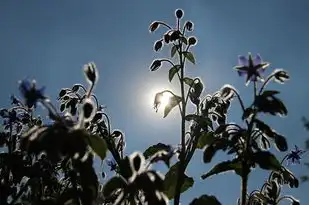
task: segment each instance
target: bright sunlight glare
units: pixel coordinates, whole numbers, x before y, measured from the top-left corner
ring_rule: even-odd
[[[170,93],[166,92],[164,93],[163,93],[162,97],[160,99],[161,105],[159,105],[163,107],[161,108],[163,108],[167,105],[169,104],[171,96],[172,96]]]
[[[172,94],[167,92],[164,92],[161,98],[160,99],[161,104],[160,105],[159,111],[161,107],[161,109],[164,109],[165,106],[169,104],[171,96],[172,96]],[[165,89],[159,90],[161,89],[155,89],[151,92],[150,92],[148,96],[150,105],[153,107],[154,103],[154,101],[156,94],[160,92]]]

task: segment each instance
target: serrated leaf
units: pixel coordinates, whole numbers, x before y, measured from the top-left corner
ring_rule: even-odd
[[[181,102],[181,97],[173,95],[170,99],[169,103],[165,106],[164,113],[164,117],[163,115],[164,119],[171,111],[171,110]]]
[[[191,52],[187,51],[184,51],[183,54],[187,60],[188,59],[191,63],[195,64],[195,60],[194,56]]]
[[[146,159],[147,159],[155,154],[160,151],[164,151],[169,152],[171,148],[170,146],[162,143],[157,143],[159,144],[153,145],[151,146],[146,149],[143,154]]]
[[[127,185],[125,181],[120,177],[117,176],[112,178],[105,184],[104,183],[103,191],[103,195],[106,197],[110,197],[113,193],[119,189],[122,189],[126,187]]]
[[[169,199],[173,199],[175,195],[175,189],[178,178],[179,162],[178,162],[172,166],[166,174],[165,176],[164,183],[164,192]],[[181,193],[182,193],[186,191],[191,187],[193,186],[194,182],[193,178],[186,175],[185,174],[184,182],[181,188]]]
[[[280,163],[275,156],[271,153],[267,151],[259,151],[253,154],[253,160],[263,169],[276,171],[281,169],[281,165]]]
[[[169,71],[169,81],[171,82],[176,73],[180,70],[180,65],[176,65],[172,67]]]
[[[199,198],[195,198],[189,205],[221,205],[221,204],[217,199],[216,197],[211,195],[205,195],[207,194],[200,196]]]
[[[86,138],[88,139],[87,141],[89,146],[90,146],[94,153],[95,153],[102,159],[100,160],[104,160],[106,156],[107,148],[107,147],[106,143],[104,139],[97,135],[90,135],[90,136]]]
[[[205,179],[213,175],[229,171],[234,170],[237,172],[235,173],[241,173],[242,166],[241,165],[241,161],[240,161],[237,159],[236,159],[232,161],[227,161],[219,163],[212,168],[209,172],[201,176],[202,179]]]
[[[178,46],[177,45],[173,45],[175,46],[172,46],[171,51],[171,57],[173,58],[175,55],[177,51]]]
[[[203,149],[205,146],[210,144],[213,143],[213,142],[215,139],[214,133],[212,132],[209,132],[205,133],[201,134],[201,135],[198,140],[197,148],[199,149]]]

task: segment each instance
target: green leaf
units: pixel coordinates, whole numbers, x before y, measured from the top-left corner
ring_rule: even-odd
[[[162,143],[157,143],[159,144],[153,145],[151,146],[146,149],[143,154],[146,159],[150,158],[152,156],[158,152],[160,151],[164,151],[169,152],[169,151],[171,148],[170,146]]]
[[[270,144],[268,139],[263,135],[262,134],[260,141],[261,145],[262,145],[264,150],[268,150],[270,148]]]
[[[207,194],[200,196],[199,198],[195,198],[189,205],[221,205],[221,203],[217,200],[215,196],[209,195],[205,195]]]
[[[285,137],[284,137],[281,135],[276,134],[275,138],[275,142],[276,146],[278,149],[279,150],[283,152],[287,151],[288,149],[288,145],[286,140]]]
[[[195,114],[190,114],[186,116],[185,115],[185,120],[188,121],[192,121],[190,120],[197,122],[199,125],[200,126],[203,128],[204,128],[208,126],[212,126],[212,121],[207,117],[200,116]]]
[[[241,161],[237,160],[239,159],[235,159],[232,161],[227,161],[219,163],[212,168],[209,172],[201,176],[202,179],[205,179],[213,175],[233,170],[238,174],[241,174],[242,172],[242,168]]]
[[[256,123],[256,127],[266,135],[271,138],[273,139],[275,137],[276,133],[266,124],[264,122],[257,119],[255,119],[254,122]]]
[[[112,178],[104,185],[103,190],[103,194],[105,197],[109,197],[112,196],[113,193],[119,189],[122,189],[126,187],[127,185],[125,181],[120,177],[117,176]]]
[[[212,161],[211,160],[217,151],[217,150],[213,145],[209,145],[211,146],[206,147],[203,154],[203,159],[204,163],[208,163]]]
[[[195,60],[194,55],[190,52],[188,51],[184,51],[183,53],[186,59],[187,58],[191,63],[195,64]]]
[[[106,143],[104,139],[97,135],[91,135],[87,138],[88,140],[88,144],[91,148],[101,159],[102,160],[104,160],[106,156],[107,148],[107,147]]]
[[[171,57],[173,58],[177,51],[178,46],[177,45],[173,45],[175,46],[172,46],[171,51]]]
[[[169,81],[171,82],[174,76],[180,69],[180,65],[176,65],[172,67],[169,71]]]
[[[257,107],[259,112],[269,113],[269,114],[273,115],[286,116],[288,112],[286,107],[282,101],[278,98],[273,95],[268,96],[264,95],[261,95],[257,96],[254,102],[254,106],[256,106]]]
[[[281,93],[279,91],[273,90],[266,90],[264,91],[263,91],[262,95],[265,97],[267,97],[275,95]]]
[[[225,150],[227,148],[228,144],[228,143],[227,139],[221,138],[216,138],[214,142],[210,145],[205,148],[203,155],[203,159],[204,163],[208,163],[211,162],[212,159],[218,150]]]
[[[177,106],[181,101],[182,100],[181,97],[174,95],[170,98],[170,102],[165,106],[164,113],[164,117],[163,115],[164,119],[176,105]]]
[[[183,82],[189,86],[193,86],[194,84],[194,80],[188,77],[184,77],[183,80]]]
[[[206,133],[202,133],[198,140],[197,148],[199,149],[203,149],[205,146],[210,144],[213,143],[213,142],[215,139],[214,133],[212,132],[206,132],[208,133],[204,132]]]
[[[201,94],[203,90],[203,83],[200,81],[199,81],[193,85],[194,92],[195,96],[200,97]]]
[[[253,154],[253,160],[263,169],[276,171],[281,169],[281,165],[280,163],[275,156],[271,153],[267,151],[259,151]]]
[[[164,192],[169,199],[173,199],[175,195],[175,189],[178,178],[179,162],[178,162],[172,166],[166,174],[165,176],[164,183]],[[193,178],[185,175],[184,182],[181,188],[181,193],[185,192],[186,191],[191,187],[193,186],[194,182]]]

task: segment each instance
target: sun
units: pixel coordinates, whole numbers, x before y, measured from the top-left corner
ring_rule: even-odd
[[[163,93],[162,97],[160,99],[160,104],[161,102],[160,106],[162,106],[162,108],[166,107],[170,102],[170,100],[171,96],[173,95],[167,92],[166,92],[164,93]]]

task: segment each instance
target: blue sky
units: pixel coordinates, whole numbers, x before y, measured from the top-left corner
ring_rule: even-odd
[[[44,1],[35,0],[23,1],[1,0],[0,5],[0,59],[1,65],[0,86],[1,92],[0,105],[8,106],[10,94],[18,92],[17,81],[26,77],[35,78],[39,85],[47,86],[47,93],[54,102],[61,87],[70,87],[75,83],[85,83],[82,66],[89,61],[94,61],[99,68],[100,78],[95,92],[102,103],[108,106],[107,111],[111,118],[113,127],[124,131],[127,141],[127,153],[137,150],[144,150],[150,145],[163,141],[167,143],[177,144],[179,139],[179,118],[175,110],[165,119],[152,109],[151,98],[155,91],[165,88],[176,88],[178,84],[168,84],[167,69],[162,69],[158,72],[152,74],[148,68],[153,59],[169,53],[166,48],[161,54],[154,53],[152,49],[153,42],[159,38],[161,33],[149,34],[148,27],[153,20],[163,20],[171,24],[175,23],[174,10],[179,7],[185,10],[185,18],[195,22],[195,34],[199,39],[198,44],[194,49],[198,65],[188,67],[189,73],[194,76],[200,76],[206,85],[205,93],[212,93],[226,83],[234,85],[249,104],[252,90],[244,86],[244,79],[239,78],[232,68],[237,62],[237,56],[248,52],[260,53],[264,60],[272,63],[272,68],[284,68],[290,73],[291,79],[285,86],[272,85],[273,88],[281,88],[281,96],[290,111],[287,118],[265,117],[266,121],[274,126],[276,130],[286,136],[291,148],[295,144],[302,146],[308,134],[304,129],[301,122],[301,116],[309,114],[306,108],[309,93],[306,88],[309,64],[309,38],[309,2],[305,0],[292,1],[288,0],[257,1],[245,0],[226,1],[194,0],[173,0],[95,1],[66,0]],[[188,171],[188,175],[194,176],[196,180],[194,187],[182,196],[182,204],[188,204],[191,199],[205,193],[216,195],[224,205],[235,204],[240,190],[239,178],[230,173],[202,181],[198,178],[215,164],[201,164],[202,152],[197,152]],[[249,182],[249,189],[252,190],[261,185],[267,173],[258,169],[252,175]],[[303,201],[307,201],[309,184],[302,184],[299,189],[286,191]],[[239,122],[239,105],[234,101],[229,120]],[[298,176],[309,171],[302,165],[290,167]],[[214,162],[228,158],[224,153],[215,157]],[[167,170],[162,167],[162,172]]]

